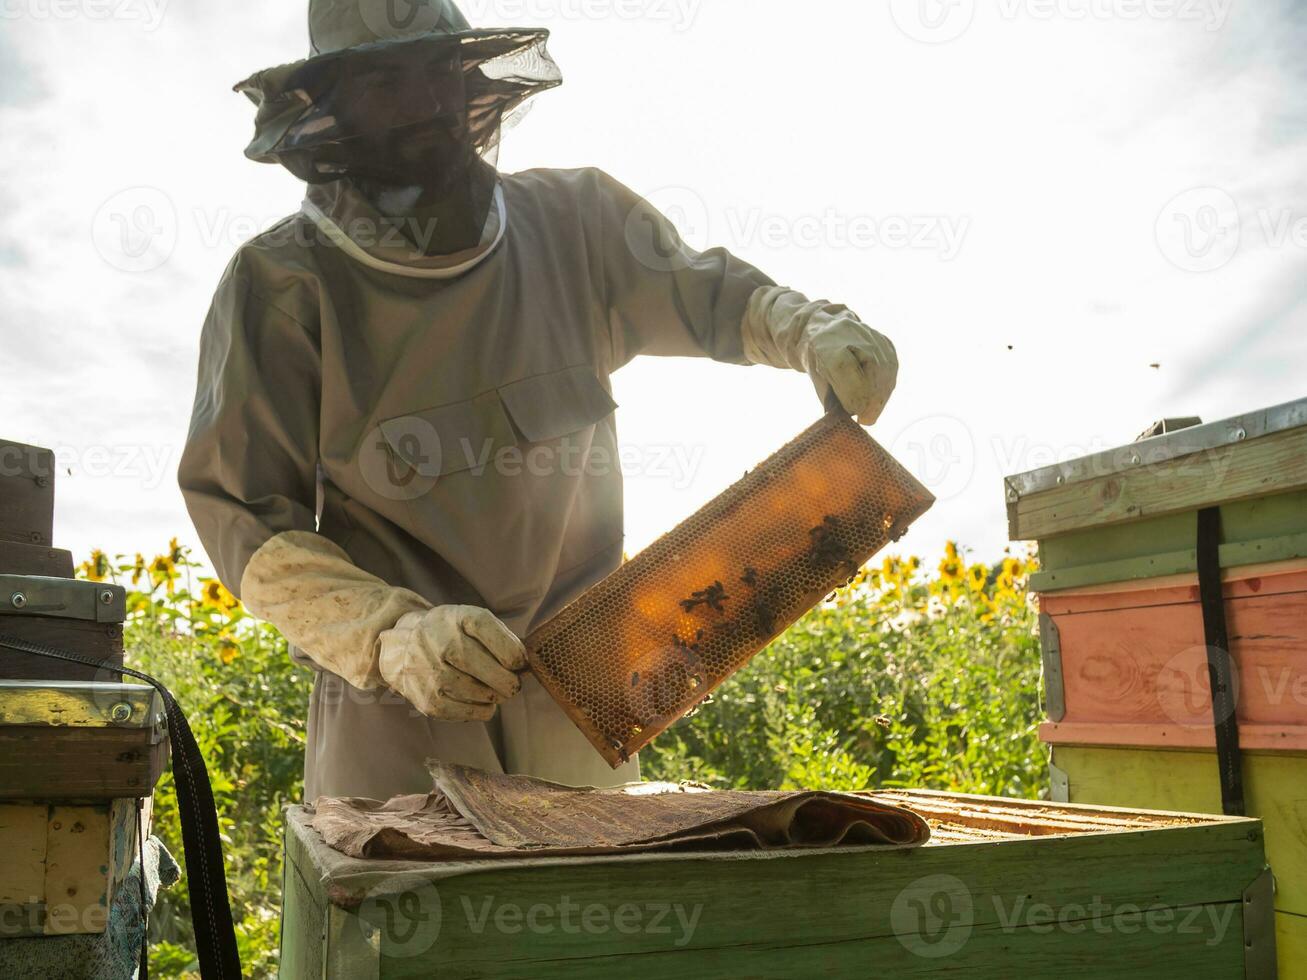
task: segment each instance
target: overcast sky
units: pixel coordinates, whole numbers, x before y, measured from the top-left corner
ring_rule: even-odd
[[[896,341],[903,364],[899,390],[874,434],[935,489],[941,501],[901,547],[933,555],[950,536],[992,559],[1007,545],[1001,476],[1125,442],[1162,415],[1221,417],[1307,395],[1307,78],[1307,5],[1291,0],[805,0],[470,0],[464,6],[475,25],[546,25],[565,78],[504,141],[501,168],[600,166],[666,208],[693,243],[726,245],[782,283],[848,305]],[[244,160],[254,110],[230,86],[259,68],[301,57],[307,46],[302,5],[295,0],[170,3],[166,0],[0,0],[0,436],[55,447],[61,453],[57,542],[74,550],[159,551],[171,536],[195,543],[174,479],[192,400],[198,335],[213,289],[237,245],[298,206],[302,190],[288,173]],[[643,359],[615,376],[620,432],[632,452],[627,524],[631,550],[648,543],[816,418],[820,407],[802,375],[690,361]]]

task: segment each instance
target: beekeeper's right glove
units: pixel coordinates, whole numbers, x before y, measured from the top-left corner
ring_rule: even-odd
[[[380,635],[379,671],[384,682],[425,715],[443,721],[486,721],[493,717],[497,704],[515,696],[521,688],[517,673],[527,667],[524,647],[520,639],[491,613],[482,608],[446,605],[404,615],[393,628]]]
[[[497,704],[518,694],[520,683],[514,673],[527,667],[523,643],[488,610],[463,606],[433,606],[412,590],[394,587],[356,566],[339,546],[317,533],[293,531],[277,535],[261,546],[247,564],[240,586],[241,598],[251,613],[277,627],[290,642],[323,669],[332,672],[359,690],[372,691],[388,685],[428,717],[450,721],[485,721],[493,716]]]
[[[784,287],[761,287],[751,296],[741,328],[745,357],[750,363],[806,371],[824,403],[832,393],[846,412],[856,416],[861,424],[869,427],[879,418],[896,386],[899,364],[894,345],[883,335],[864,323],[845,306],[810,299]]]

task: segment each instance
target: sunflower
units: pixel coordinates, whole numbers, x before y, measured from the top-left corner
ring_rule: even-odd
[[[160,555],[155,558],[149,567],[150,576],[154,586],[164,585],[169,595],[173,594],[175,585],[178,575],[176,564],[170,555]]]
[[[964,572],[962,563],[954,550],[953,556],[947,555],[940,563],[938,567],[940,578],[946,583],[950,585],[956,584],[962,579]]]
[[[142,554],[137,553],[131,571],[131,582],[133,586],[139,585],[140,581],[149,571],[147,563]]]
[[[237,609],[240,604],[238,599],[217,579],[209,579],[204,581],[201,593],[202,601],[204,606],[228,613]]]
[[[227,633],[222,633],[219,637],[218,654],[219,658],[224,665],[229,666],[241,655],[241,649],[239,644]]]
[[[967,570],[966,583],[971,592],[976,593],[982,593],[988,581],[989,571],[983,564],[974,564]]]
[[[85,579],[94,582],[104,582],[110,574],[110,567],[108,558],[102,550],[93,549],[88,560],[81,565],[78,570]]]

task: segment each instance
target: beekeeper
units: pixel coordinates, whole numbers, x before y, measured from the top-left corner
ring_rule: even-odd
[[[499,174],[491,162],[502,126],[529,97],[562,81],[539,29],[473,30],[449,0],[310,0],[311,58],[259,73],[237,87],[259,107],[250,158],[284,165],[309,185],[300,211],[241,247],[223,277],[203,329],[197,395],[179,480],[193,521],[218,574],[254,615],[276,626],[317,673],[309,708],[305,794],[380,798],[429,790],[428,757],[580,785],[610,785],[638,778],[635,761],[614,773],[528,672],[521,637],[618,565],[623,553],[622,491],[610,375],[639,354],[688,355],[801,370],[865,424],[876,421],[896,383],[894,346],[843,306],[810,301],[722,250],[694,253],[662,215],[617,181],[596,169]]]

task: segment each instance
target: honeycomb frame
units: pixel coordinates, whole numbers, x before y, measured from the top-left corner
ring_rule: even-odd
[[[899,537],[935,502],[930,492],[845,414],[831,412],[673,530],[559,611],[526,639],[528,660],[535,675],[606,761],[615,768],[704,701],[719,685],[838,587],[848,583],[876,552]]]

